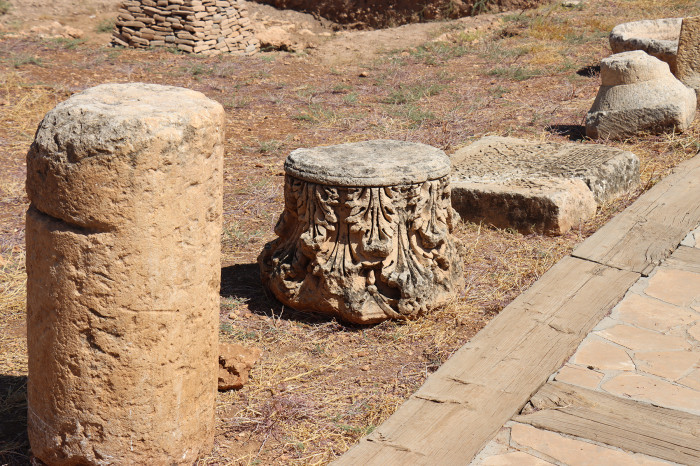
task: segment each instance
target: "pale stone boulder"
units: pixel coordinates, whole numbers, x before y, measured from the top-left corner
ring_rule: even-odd
[[[695,92],[687,87],[672,75],[667,64],[641,51],[634,51],[616,54],[601,60],[601,75],[602,83],[597,96],[586,117],[586,133],[589,138],[622,139],[644,132],[657,133],[668,131],[683,131],[693,122],[696,110],[696,99]]]
[[[570,143],[547,143],[507,137],[487,136],[457,151],[452,157],[452,204],[462,218],[476,222],[485,222],[501,228],[512,228],[525,233],[561,234],[591,218],[596,212],[597,204],[611,200],[635,187],[639,181],[639,160],[633,153],[601,145]]]
[[[679,42],[677,60],[677,71],[676,75],[680,81],[695,91],[698,102],[700,105],[700,16],[683,19]]]
[[[27,214],[27,242],[28,430],[32,453],[48,465],[97,464],[191,464],[213,447],[217,377],[224,112],[222,106],[197,92],[175,87],[144,84],[109,84],[91,88],[56,106],[42,120],[27,156],[27,191],[31,204]]]
[[[671,71],[675,74],[678,47],[682,18],[667,18],[663,19],[644,20],[620,24],[614,27],[609,37],[610,46],[614,54],[630,51],[641,50],[669,64]]]

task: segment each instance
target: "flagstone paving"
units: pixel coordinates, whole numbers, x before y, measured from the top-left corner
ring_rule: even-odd
[[[689,271],[666,261],[659,266],[647,277],[642,277],[630,289],[622,301],[593,330],[581,343],[571,358],[549,379],[602,393],[700,416],[700,273]],[[593,440],[565,435],[528,425],[509,421],[472,461],[472,465],[530,465],[550,464],[579,465],[639,465],[678,464],[598,443]],[[682,247],[700,248],[700,227],[690,233],[681,244]]]

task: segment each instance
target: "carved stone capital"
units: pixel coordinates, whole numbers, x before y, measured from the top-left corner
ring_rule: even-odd
[[[275,230],[279,238],[267,244],[258,259],[264,283],[281,302],[293,308],[331,314],[354,323],[376,323],[390,318],[405,319],[416,317],[452,299],[463,283],[462,265],[450,233],[457,214],[451,208],[449,182],[449,160],[442,152],[428,146],[391,141],[370,142],[296,151],[286,160],[285,207]],[[390,176],[381,176],[386,169],[392,170]],[[313,182],[314,176],[324,182]],[[356,176],[361,172],[368,176]]]

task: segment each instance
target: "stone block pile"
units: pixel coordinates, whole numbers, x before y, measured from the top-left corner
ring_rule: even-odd
[[[142,48],[161,46],[174,47],[185,52],[210,56],[226,53],[253,55],[259,51],[260,43],[254,35],[246,7],[241,0],[126,0],[122,4],[112,37],[112,45]]]

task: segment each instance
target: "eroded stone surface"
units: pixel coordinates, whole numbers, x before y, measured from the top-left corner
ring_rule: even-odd
[[[595,213],[596,204],[610,200],[636,186],[639,181],[639,160],[633,153],[601,145],[581,144],[544,143],[514,138],[489,136],[483,138],[456,152],[453,156],[452,192],[453,206],[466,219],[474,221],[486,221],[500,227],[510,227],[526,232],[534,231],[559,234],[588,219]]]
[[[29,370],[28,395],[28,431],[33,454],[48,464],[113,464],[116,457],[122,464],[150,464],[155,459],[170,464],[191,464],[213,446],[217,363],[224,112],[222,106],[197,92],[179,88],[142,84],[109,84],[89,89],[58,105],[43,118],[27,157],[27,190],[31,204],[27,217],[27,319]]]
[[[697,94],[700,89],[700,16],[683,18],[680,34],[677,57],[677,67],[676,76],[687,86],[695,90],[698,101],[700,103],[700,95]]]
[[[700,299],[700,274],[682,270],[677,270],[665,268],[661,268],[649,279],[649,284],[645,291],[647,295],[654,297],[666,302],[680,306],[694,306]]]
[[[658,133],[666,131],[683,131],[691,124],[695,116],[697,102],[695,92],[684,85],[673,76],[667,64],[641,51],[632,51],[613,55],[602,60],[601,65],[602,84],[595,100],[586,117],[586,133],[589,138],[622,139],[644,132]]]
[[[654,298],[632,294],[622,301],[618,307],[613,311],[613,316],[622,321],[641,327],[659,332],[666,332],[675,327],[679,327],[693,322],[700,318],[700,314],[693,311],[669,304]]]
[[[636,352],[634,358],[639,370],[651,374],[671,380],[676,380],[689,373],[700,361],[700,352],[682,351],[669,351],[667,352]]]
[[[653,403],[660,406],[676,409],[697,414],[700,413],[700,391],[673,384],[664,380],[639,374],[623,374],[603,383],[601,388],[610,393],[626,398]]]
[[[478,464],[485,466],[540,466],[551,465],[552,463],[542,460],[532,455],[522,452],[511,452],[506,454],[495,455],[487,458]]]
[[[355,323],[373,323],[391,318],[404,319],[418,316],[453,299],[463,283],[462,266],[450,233],[457,218],[450,203],[449,160],[441,151],[424,145],[394,141],[370,141],[368,142],[294,151],[286,160],[285,207],[275,230],[280,238],[266,245],[258,259],[264,283],[280,301],[293,308],[330,314]]]
[[[696,369],[689,374],[685,377],[681,378],[678,382],[688,387],[692,388],[696,390],[700,393],[700,369]]]
[[[595,332],[600,336],[634,351],[655,351],[678,350],[684,350],[689,349],[689,344],[684,338],[641,329],[627,325],[618,325],[601,331]]]
[[[590,465],[590,466],[606,464],[613,465],[627,465],[632,466],[643,465],[656,466],[667,465],[668,463],[643,455],[630,453],[611,448],[607,448],[580,440],[566,437],[562,435],[523,424],[514,424],[511,430],[511,437],[513,444],[523,448],[528,448],[541,453],[563,464],[574,466]]]
[[[597,369],[608,370],[634,370],[635,366],[630,357],[624,349],[609,343],[600,340],[588,339],[582,343],[575,355],[573,361],[576,364]]]
[[[555,380],[562,382],[580,386],[587,388],[594,389],[598,387],[604,376],[602,373],[586,368],[569,364],[567,364],[561,368],[558,374],[556,375]]]
[[[242,388],[248,381],[250,371],[261,355],[261,350],[257,348],[249,348],[238,344],[224,343],[219,343],[219,361],[218,384],[218,389],[223,391]]]
[[[614,54],[630,51],[641,50],[667,63],[674,74],[676,69],[676,59],[681,28],[682,18],[668,18],[666,19],[644,20],[620,24],[614,27],[609,37],[609,43]]]

